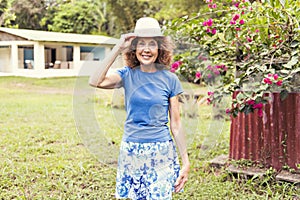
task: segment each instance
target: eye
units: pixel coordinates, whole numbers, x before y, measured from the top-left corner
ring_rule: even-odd
[[[139,41],[137,45],[137,46],[141,47],[145,46],[145,42],[141,41]]]
[[[153,41],[152,40],[149,44],[150,47],[156,48],[157,47],[157,43]]]

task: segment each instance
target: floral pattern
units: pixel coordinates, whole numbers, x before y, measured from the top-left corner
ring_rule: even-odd
[[[144,143],[126,142],[122,141],[120,149],[116,186],[116,198],[128,198],[136,200],[149,200],[147,199],[156,200],[167,200],[172,199],[172,193],[174,190],[174,184],[179,174],[180,168],[178,157],[176,152],[176,148],[173,141],[149,143]]]

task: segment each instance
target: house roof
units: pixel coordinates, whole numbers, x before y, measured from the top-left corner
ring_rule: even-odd
[[[77,43],[96,44],[108,44],[112,45],[117,43],[118,39],[106,36],[81,34],[67,33],[54,32],[42,31],[25,29],[21,29],[9,28],[0,27],[0,32],[4,32],[13,35],[21,37],[27,40],[34,41],[55,42]]]

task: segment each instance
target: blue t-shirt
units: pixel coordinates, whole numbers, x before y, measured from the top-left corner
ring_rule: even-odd
[[[160,142],[167,141],[172,139],[169,129],[167,125],[168,121],[169,99],[170,98],[183,92],[180,82],[177,76],[169,71],[165,70],[157,70],[156,72],[152,73],[143,72],[138,68],[131,69],[130,67],[125,67],[116,71],[122,77],[122,87],[124,87],[125,95],[125,107],[127,115],[124,127],[123,141],[140,142]]]

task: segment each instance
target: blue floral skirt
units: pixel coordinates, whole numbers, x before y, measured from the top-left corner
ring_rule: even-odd
[[[116,198],[128,198],[136,200],[166,200],[172,199],[172,192],[174,192],[174,185],[178,176],[179,176],[180,167],[175,145],[174,145],[173,141],[148,143],[123,142],[121,144],[118,165],[116,185]]]

